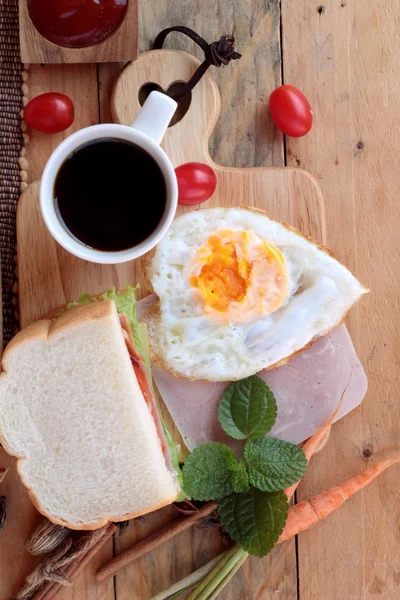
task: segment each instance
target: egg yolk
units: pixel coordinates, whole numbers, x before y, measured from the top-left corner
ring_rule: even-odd
[[[200,290],[206,310],[224,313],[233,318],[237,317],[242,318],[259,315],[277,310],[285,300],[288,290],[288,275],[283,256],[277,248],[250,232],[244,231],[218,231],[209,238],[206,245],[197,252],[196,265],[197,274],[190,277],[190,284]]]
[[[239,260],[236,249],[236,244],[232,241],[224,241],[216,235],[209,238],[206,251],[207,257],[198,277],[192,277],[191,281],[191,285],[199,288],[207,305],[219,311],[226,311],[232,301],[241,302],[246,295],[251,267],[246,259]]]

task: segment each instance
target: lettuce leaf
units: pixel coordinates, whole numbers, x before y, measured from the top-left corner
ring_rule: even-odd
[[[127,285],[123,291],[118,291],[115,287],[110,289],[99,297],[95,297],[88,294],[84,294],[75,302],[70,303],[67,308],[68,309],[78,305],[91,303],[101,301],[113,300],[115,302],[118,313],[123,313],[127,316],[132,332],[135,344],[139,354],[143,356],[143,351],[140,334],[139,333],[139,324],[137,319],[136,300],[136,291],[139,287],[138,285],[134,287]]]
[[[183,491],[183,476],[179,461],[179,453],[178,448],[174,441],[172,436],[162,418],[160,418],[165,438],[168,445],[170,454],[171,462],[176,474],[181,490],[181,491],[176,501],[180,502],[190,497]],[[149,382],[154,394],[154,391],[152,377],[149,341],[146,323],[140,322],[138,326],[138,331],[141,342],[142,351],[141,355],[143,359],[148,377]]]
[[[181,490],[175,502],[181,502],[186,499],[191,499],[184,490],[183,485],[183,474],[181,468],[180,468],[178,448],[174,441],[172,436],[165,424],[163,420],[161,419],[163,429],[165,438],[169,447],[171,462],[176,474]]]
[[[138,322],[138,336],[140,340],[141,351],[141,355],[143,359],[146,371],[146,374],[151,388],[154,394],[151,365],[149,339],[148,336],[147,327],[144,322]]]
[[[179,453],[178,448],[174,441],[172,436],[161,416],[160,419],[162,425],[165,438],[169,448],[171,462],[176,474],[181,490],[176,502],[180,502],[190,497],[183,491],[183,476],[179,461]],[[150,385],[154,394],[151,366],[150,351],[149,341],[147,327],[144,322],[140,322],[138,326],[138,331],[141,343],[142,350],[141,355],[145,365],[146,371]],[[157,401],[156,395],[155,397],[155,401]]]

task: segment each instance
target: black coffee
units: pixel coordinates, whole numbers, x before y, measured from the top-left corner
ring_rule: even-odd
[[[118,139],[104,138],[83,145],[70,155],[61,166],[55,183],[54,194],[56,209],[65,226],[74,237],[84,244],[92,248],[105,251],[120,251],[133,247],[147,238],[156,228],[162,219],[166,206],[166,185],[161,170],[152,157],[136,145]]]

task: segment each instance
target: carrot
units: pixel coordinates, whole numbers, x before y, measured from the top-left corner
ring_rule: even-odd
[[[304,452],[308,462],[309,462],[316,450],[319,444],[333,423],[341,408],[344,396],[348,388],[351,378],[352,374],[351,372],[349,380],[341,396],[338,406],[327,423],[321,427],[318,431],[305,442],[302,447],[303,452]],[[289,501],[290,501],[294,494],[301,480],[300,480],[285,490],[284,490],[287,497]]]
[[[369,484],[379,475],[392,465],[400,461],[400,456],[385,461],[370,468],[349,479],[340,485],[334,487],[307,500],[295,505],[290,508],[287,521],[278,543],[280,543],[292,538],[303,531],[311,527],[341,506],[344,502]]]

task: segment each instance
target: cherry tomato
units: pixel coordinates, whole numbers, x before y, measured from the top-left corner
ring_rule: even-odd
[[[279,130],[291,137],[301,137],[307,134],[311,130],[313,119],[313,115],[310,104],[304,95],[294,86],[285,84],[279,87],[272,92],[269,101],[269,108],[272,119]]]
[[[196,162],[190,162],[178,166],[175,170],[178,183],[178,204],[187,206],[199,204],[209,199],[213,194],[216,188],[217,182],[216,175],[212,168],[205,164]]]
[[[32,128],[45,133],[57,133],[65,130],[72,125],[74,118],[74,106],[70,98],[60,93],[53,92],[40,95],[31,100],[26,107],[24,111],[24,120]]]

